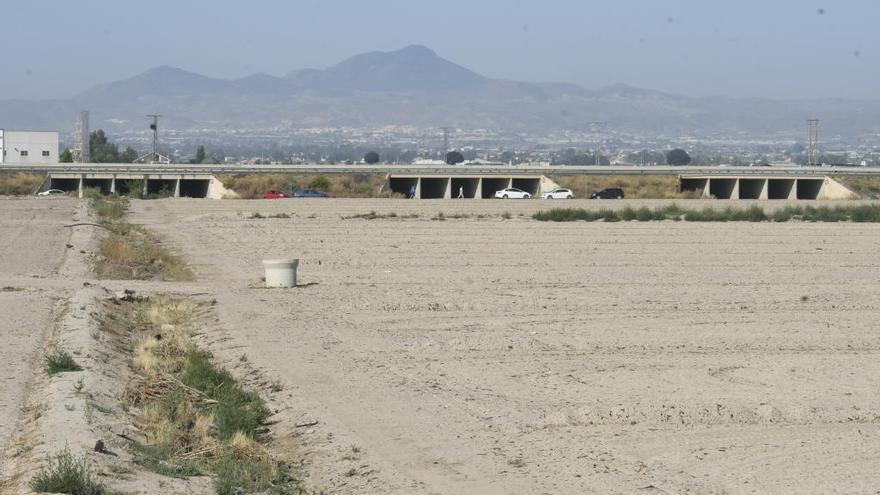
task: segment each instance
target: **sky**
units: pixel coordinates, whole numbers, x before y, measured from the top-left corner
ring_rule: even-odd
[[[429,2],[421,0],[155,0],[136,2],[128,0],[0,0],[2,53],[0,99],[68,98],[94,85],[132,76],[157,65],[169,65],[214,77],[235,78],[258,72],[281,75],[298,68],[326,68],[360,52],[394,50],[413,43],[428,46],[441,56],[489,77],[526,81],[571,82],[591,89],[618,83],[688,96],[796,98],[880,98],[880,28],[880,0],[641,0],[450,0]]]

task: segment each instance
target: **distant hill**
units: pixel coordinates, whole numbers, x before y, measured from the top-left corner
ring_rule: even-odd
[[[806,119],[817,116],[824,120],[823,131],[851,137],[880,133],[880,100],[782,100],[684,97],[620,84],[593,90],[566,83],[531,83],[491,79],[444,59],[426,47],[410,46],[391,52],[372,52],[354,56],[328,69],[298,69],[281,78],[261,73],[234,80],[217,79],[163,65],[127,79],[99,85],[67,100],[30,101],[0,100],[0,128],[45,128],[69,132],[79,109],[90,109],[93,127],[117,132],[144,128],[144,114],[163,113],[165,127],[182,131],[204,129],[279,129],[296,127],[408,125],[427,128],[448,125],[466,128],[488,128],[541,135],[557,130],[587,130],[590,121],[606,121],[617,130],[664,136],[730,134],[759,136],[786,133],[800,135]]]

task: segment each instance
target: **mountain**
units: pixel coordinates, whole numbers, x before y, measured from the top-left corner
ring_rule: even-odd
[[[621,84],[590,90],[574,84],[517,82],[489,78],[447,60],[426,47],[414,45],[390,52],[373,52],[357,55],[326,69],[299,69],[280,77],[262,73],[232,80],[213,78],[165,65],[123,80],[99,85],[66,100],[27,101],[0,100],[0,128],[43,128],[70,132],[78,110],[90,109],[93,127],[115,132],[142,130],[145,114],[162,113],[164,128],[183,132],[208,130],[271,129],[314,127],[378,127],[400,125],[428,128],[450,125],[468,129],[483,128],[542,136],[558,131],[587,130],[591,121],[607,121],[616,131],[665,136],[748,136],[787,135],[800,136],[806,118],[821,116],[825,133],[851,138],[880,133],[880,101],[831,99],[809,100],[785,100],[718,98],[690,98]]]
[[[291,72],[287,77],[296,83],[299,88],[318,92],[333,91],[407,92],[416,91],[459,91],[478,88],[488,85],[491,80],[461,66],[448,61],[440,57],[433,51],[423,46],[413,45],[392,52],[374,52],[357,55],[323,71],[311,70]]]

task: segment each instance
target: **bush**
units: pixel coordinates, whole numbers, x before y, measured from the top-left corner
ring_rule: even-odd
[[[42,469],[31,479],[30,484],[31,489],[36,492],[59,493],[74,495],[101,495],[109,493],[104,485],[93,479],[88,469],[86,456],[79,458],[74,457],[66,448],[55,456],[49,458],[48,466]]]
[[[69,353],[61,349],[56,349],[56,350],[46,355],[44,359],[44,368],[48,375],[53,375],[65,372],[81,371],[82,369]]]

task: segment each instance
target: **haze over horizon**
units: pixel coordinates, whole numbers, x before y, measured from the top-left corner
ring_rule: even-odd
[[[363,3],[347,0],[333,2],[305,1],[294,5],[279,1],[254,2],[245,9],[227,0],[178,4],[167,0],[123,6],[108,0],[92,0],[86,7],[49,0],[35,0],[17,7],[15,18],[41,21],[7,23],[5,41],[15,40],[15,50],[5,50],[7,75],[0,82],[0,99],[66,98],[100,83],[127,78],[156,66],[168,65],[213,77],[232,79],[263,72],[279,76],[300,68],[325,68],[362,52],[395,50],[412,43],[427,46],[443,57],[488,77],[535,82],[570,82],[592,89],[619,83],[687,96],[721,95],[734,97],[807,98],[837,97],[878,99],[875,82],[880,75],[880,36],[873,25],[880,12],[880,3],[860,0],[841,5],[824,5],[785,0],[768,5],[752,1],[713,6],[693,0],[650,2],[623,1],[610,5],[589,6],[570,0],[542,2],[488,0],[478,4],[451,0],[440,5],[391,0]]]

